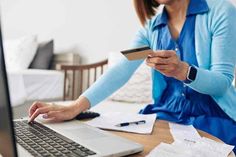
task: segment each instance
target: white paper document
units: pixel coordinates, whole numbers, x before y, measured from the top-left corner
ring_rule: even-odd
[[[180,125],[178,124],[171,123],[169,124],[170,128],[170,131],[175,141],[171,144],[161,143],[148,154],[147,157],[228,157],[228,156],[233,149],[235,147],[233,146],[222,143],[217,142],[207,138],[203,137],[200,136],[197,131],[193,126]]]
[[[143,115],[141,114],[131,114],[116,112],[112,112],[104,114],[103,114],[98,117],[91,120],[92,121],[85,122],[85,123],[94,127],[96,127],[104,129],[122,131],[135,133],[144,134],[151,134],[156,118],[156,114]],[[119,126],[115,126],[122,123],[131,122],[143,121],[144,119],[145,123],[139,124],[133,124],[126,126],[121,127]]]
[[[173,145],[164,143],[161,143],[151,151],[147,156],[148,157],[183,157],[183,153],[175,147]]]
[[[201,139],[201,137],[198,133],[196,129],[191,125],[182,125],[173,123],[169,123],[170,131],[175,141],[176,140],[183,140],[181,141],[186,140],[196,141],[200,139]]]

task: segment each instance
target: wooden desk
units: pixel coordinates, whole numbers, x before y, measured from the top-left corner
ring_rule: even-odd
[[[115,134],[137,142],[144,145],[144,151],[138,154],[130,155],[130,157],[143,157],[146,155],[154,148],[159,144],[162,142],[171,144],[170,143],[174,142],[173,138],[170,132],[168,122],[160,120],[159,120],[155,122],[153,133],[150,135],[133,134],[129,133],[113,131],[110,131],[110,132]],[[202,131],[198,131],[201,136],[205,137],[221,142],[220,140]],[[235,157],[234,153],[233,152],[228,156],[231,157]]]

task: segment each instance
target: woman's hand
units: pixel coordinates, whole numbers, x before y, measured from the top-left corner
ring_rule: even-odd
[[[146,60],[146,64],[151,67],[157,70],[164,75],[168,77],[173,77],[181,81],[186,80],[187,75],[189,66],[186,62],[182,62],[177,55],[175,51],[171,50],[160,50],[152,53],[151,52],[149,56]]]
[[[63,121],[72,119],[77,115],[83,111],[87,110],[90,106],[89,102],[85,97],[81,97],[76,100],[76,101],[69,105],[65,106],[60,105],[52,104],[41,102],[34,102],[30,108],[29,111],[29,122],[35,121],[34,120],[35,118],[42,114],[43,116],[43,118],[51,120],[55,122]]]

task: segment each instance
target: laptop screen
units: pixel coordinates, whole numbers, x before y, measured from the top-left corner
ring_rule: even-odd
[[[5,67],[4,55],[3,50],[3,46],[1,30],[1,25],[0,28],[0,157],[1,155],[4,157],[13,157],[17,156],[16,149],[16,147],[14,138],[12,117],[11,108],[9,97],[8,87],[7,80],[6,72]]]

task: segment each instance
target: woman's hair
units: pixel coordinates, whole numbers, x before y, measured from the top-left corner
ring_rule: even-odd
[[[158,3],[154,0],[134,0],[134,6],[137,14],[142,25],[145,25],[146,21],[156,14],[156,9],[159,5],[159,3]]]

